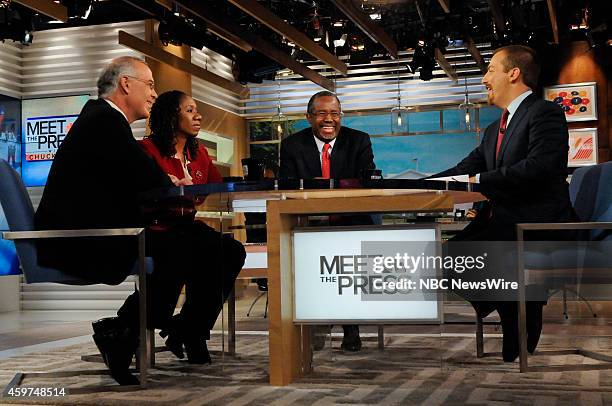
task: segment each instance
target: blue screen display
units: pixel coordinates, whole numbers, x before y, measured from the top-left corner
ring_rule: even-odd
[[[21,117],[21,101],[4,95],[0,95],[0,159],[7,161],[18,173],[21,173],[22,158]],[[0,238],[0,275],[20,274],[19,264],[15,249],[14,243]],[[0,207],[0,233],[3,231],[8,231],[8,225],[1,206]]]
[[[20,274],[19,264],[14,244],[12,241],[5,240],[0,238],[0,276],[5,275]],[[3,211],[0,204],[0,233],[8,230],[8,225]]]

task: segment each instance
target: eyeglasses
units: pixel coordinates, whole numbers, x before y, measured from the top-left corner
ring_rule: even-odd
[[[321,119],[325,119],[329,114],[333,119],[337,119],[340,118],[343,114],[342,112],[334,111],[329,112],[327,111],[317,111],[313,113],[317,118]]]
[[[155,87],[155,82],[151,80],[147,80],[141,79],[140,78],[128,75],[126,75],[124,76],[138,81],[143,83],[149,87],[153,92]]]

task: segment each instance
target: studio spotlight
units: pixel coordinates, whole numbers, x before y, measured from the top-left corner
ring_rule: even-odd
[[[358,34],[352,34],[348,36],[348,41],[351,53],[352,52],[357,52],[364,51],[365,49],[365,43],[362,37]]]
[[[9,40],[20,43],[27,46],[31,44],[33,39],[33,28],[32,17],[26,13],[25,14],[21,13],[16,9],[12,8],[10,2],[0,2],[0,41]]]
[[[67,8],[68,13],[68,17],[72,19],[87,19],[92,11],[93,5],[93,0],[65,0],[61,3]]]
[[[23,36],[22,40],[21,41],[22,45],[31,45],[34,37],[32,32],[26,31]]]
[[[433,54],[434,52],[432,47],[426,43],[425,39],[419,39],[413,55],[412,61],[407,65],[410,72],[414,74],[418,71],[420,80],[428,81],[433,78],[433,70],[436,64],[435,59]]]
[[[158,29],[159,40],[165,45],[171,44],[178,46],[185,44],[197,49],[202,49],[206,44],[207,35],[205,26],[203,27],[197,25],[192,21],[188,19],[178,18],[172,15],[160,23]]]
[[[347,34],[343,34],[339,39],[333,41],[333,44],[335,48],[337,48],[344,47],[346,43],[348,35]]]

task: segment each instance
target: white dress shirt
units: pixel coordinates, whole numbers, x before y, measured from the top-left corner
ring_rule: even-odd
[[[121,113],[128,123],[129,124],[130,124],[128,119],[124,112],[115,104],[111,101],[107,99],[103,98],[101,99],[105,101],[110,105],[110,106]]]

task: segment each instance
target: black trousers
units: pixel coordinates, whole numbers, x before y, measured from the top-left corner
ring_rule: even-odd
[[[449,240],[449,244],[459,241],[480,241],[484,242],[493,241],[516,241],[516,226],[512,224],[506,224],[481,216],[470,223],[460,232],[455,236]],[[468,291],[466,294],[455,292],[469,301],[475,309],[478,314],[484,317],[493,311],[497,310],[501,318],[516,317],[517,307],[517,302],[475,299]],[[449,271],[452,277],[456,276],[453,271]]]
[[[241,243],[228,236],[223,236],[218,232],[201,222],[194,222],[173,226],[167,230],[147,232],[146,239],[146,255],[153,257],[154,269],[147,279],[147,292],[149,315],[148,328],[167,329],[182,288],[186,286],[186,301],[181,310],[181,317],[189,326],[190,333],[207,338],[229,294],[233,288],[236,277],[244,264],[246,253]],[[131,326],[138,326],[138,292],[134,292],[125,302],[118,312],[119,317]]]
[[[516,225],[511,223],[505,223],[487,216],[489,212],[485,211],[454,237],[449,240],[450,244],[457,241],[517,241]],[[507,320],[507,325],[514,326],[518,317],[518,303],[514,300],[479,300],[467,295],[461,295],[471,303],[479,315],[483,317],[497,309],[503,324]],[[530,323],[533,313],[529,310],[541,311],[541,306],[546,303],[548,290],[546,286],[531,285],[526,288],[527,299],[527,323]],[[571,231],[537,231],[524,234],[525,241],[567,241],[576,239],[576,233]],[[570,213],[568,221],[574,220],[573,213]],[[508,269],[507,263],[499,267]],[[507,276],[502,273],[494,276]],[[516,251],[511,253],[516,256]]]

